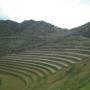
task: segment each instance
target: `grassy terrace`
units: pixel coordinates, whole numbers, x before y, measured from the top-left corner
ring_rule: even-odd
[[[12,54],[5,56],[0,59],[0,90],[89,90],[90,86],[90,51],[89,40],[88,40],[85,45],[85,41],[76,41],[71,42],[71,41],[55,44],[40,47],[33,49],[27,50],[23,52],[20,53]]]
[[[9,73],[10,72],[4,73],[6,72],[1,72],[1,69],[0,72],[0,77],[2,77],[1,85],[0,86],[0,90],[11,90],[9,89],[13,90],[17,90],[15,89],[19,90],[23,90],[24,86],[25,88],[25,83],[23,82],[23,78],[22,80],[20,76],[20,78],[17,78],[19,76]],[[16,77],[16,76],[17,76],[17,77]]]

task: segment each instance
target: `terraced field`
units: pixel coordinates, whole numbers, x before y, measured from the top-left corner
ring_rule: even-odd
[[[62,43],[62,45],[57,44],[59,45],[58,46],[54,45],[51,46],[51,45],[44,46],[37,48],[24,51],[23,52],[10,55],[5,56],[0,59],[0,73],[1,81],[0,90],[79,90],[79,89],[76,88],[69,85],[67,85],[71,87],[69,87],[65,86],[65,87],[61,84],[63,83],[66,85],[68,81],[63,82],[65,78],[67,81],[67,76],[68,78],[72,77],[69,74],[73,74],[72,75],[76,77],[75,78],[69,80],[74,80],[72,83],[76,85],[75,81],[76,80],[80,83],[78,80],[79,74],[77,78],[76,76],[71,72],[74,72],[73,67],[75,67],[75,70],[79,69],[79,66],[76,66],[80,64],[82,68],[82,66],[87,62],[87,58],[89,58],[90,56],[90,46],[84,44],[84,41],[79,41],[81,42],[73,42],[76,44],[66,43]],[[86,79],[87,81],[82,80],[84,81],[82,82],[90,83],[90,76],[89,78],[90,73],[89,71],[88,74],[81,72],[84,73],[82,77],[83,80],[85,75],[88,75]],[[81,89],[80,90],[88,90],[90,89],[86,89],[82,88],[83,84],[81,82],[81,86],[77,86]],[[71,70],[72,71],[67,71],[71,69],[69,68],[73,69]],[[83,61],[85,63],[82,65]],[[68,74],[68,72],[70,73]]]

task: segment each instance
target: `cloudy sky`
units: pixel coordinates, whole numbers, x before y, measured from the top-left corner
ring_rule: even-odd
[[[0,19],[8,19],[16,21],[21,22],[24,20],[34,19],[35,20],[43,20],[53,24],[60,27],[67,28],[71,28],[81,25],[90,21],[90,0],[0,0]]]

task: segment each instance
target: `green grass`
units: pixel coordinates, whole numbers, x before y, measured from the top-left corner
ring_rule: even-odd
[[[4,73],[0,73],[0,77],[2,77],[2,83],[0,87],[0,90],[24,90],[22,89],[26,86],[25,85],[22,81],[22,80],[9,74]]]
[[[89,84],[90,80],[90,70],[89,72],[90,66],[90,62],[88,59],[87,61],[79,64],[71,67],[72,68],[67,69],[65,73],[66,73],[66,76],[60,80],[58,80],[55,82],[54,83],[54,84],[50,85],[52,86],[47,89],[45,90],[89,90],[90,88],[89,89],[90,85],[89,87],[90,83]]]
[[[87,85],[82,87],[80,90],[90,90],[90,82],[88,83],[87,84]]]
[[[90,59],[89,55],[90,55],[89,49],[88,49],[84,46],[82,41],[79,42],[82,43],[80,49],[78,45],[76,45],[78,42],[74,45],[79,48],[73,48],[74,46],[69,42],[64,42],[61,44],[65,43],[66,45],[66,47],[65,48],[59,47],[58,46],[56,51],[54,45],[50,49],[46,48],[42,49],[38,48],[35,50],[29,50],[25,52],[18,53],[9,55],[6,56],[1,58],[0,63],[0,70],[4,72],[0,72],[1,81],[0,90],[89,90],[90,86]],[[63,67],[64,64],[65,63],[69,66]],[[66,43],[68,43],[69,48],[68,48]],[[76,62],[74,63],[70,63],[74,61]],[[57,67],[61,67],[61,69],[59,68]],[[77,41],[73,42],[74,43]],[[14,88],[16,89],[13,89]]]
[[[66,69],[60,70],[62,71],[59,71],[52,75],[49,75],[48,78],[43,81],[45,82],[39,83],[38,82],[36,86],[31,89],[28,90],[89,90],[89,87],[90,83],[89,85],[90,79],[90,66],[89,68],[90,64],[90,60],[88,59],[89,60],[85,60],[80,63],[73,65],[70,67]],[[10,88],[8,89],[4,88],[6,89],[0,89],[3,90],[10,90]],[[13,84],[15,85],[14,82]],[[11,80],[10,82],[12,82]],[[25,88],[24,90],[26,90]]]

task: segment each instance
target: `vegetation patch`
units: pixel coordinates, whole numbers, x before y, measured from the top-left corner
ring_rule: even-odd
[[[56,26],[50,24],[43,21],[33,21],[35,20],[26,21],[19,23],[8,20],[4,21],[2,21],[4,20],[0,21],[0,90],[89,90],[90,88],[90,23],[88,23],[84,25],[70,30],[56,27]]]

